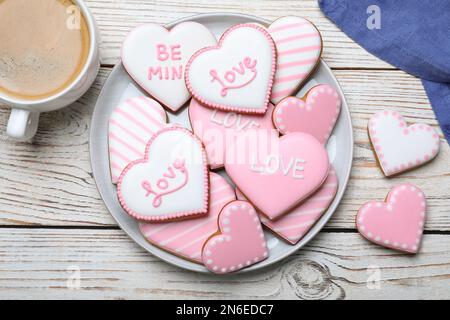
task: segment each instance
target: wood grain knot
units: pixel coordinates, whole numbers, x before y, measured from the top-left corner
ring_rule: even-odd
[[[283,277],[298,298],[307,300],[314,299],[345,299],[345,293],[341,286],[340,286],[333,281],[334,279],[331,275],[328,268],[314,261],[306,259],[301,260],[296,260],[288,265],[283,272]]]

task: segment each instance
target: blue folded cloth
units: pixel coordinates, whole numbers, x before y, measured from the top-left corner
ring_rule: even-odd
[[[368,51],[383,60],[421,79],[426,92],[441,128],[450,145],[450,1],[444,0],[319,0],[319,5],[324,14],[338,26],[345,33]]]

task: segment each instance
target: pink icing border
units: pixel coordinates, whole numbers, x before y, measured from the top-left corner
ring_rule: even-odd
[[[369,241],[378,245],[391,249],[402,252],[413,254],[417,253],[421,243],[423,232],[426,214],[426,196],[422,190],[416,186],[410,183],[403,183],[392,188],[389,192],[385,200],[386,201],[370,201],[364,204],[358,211],[356,217],[356,224],[358,232],[365,238]],[[413,248],[405,248],[400,245],[402,244],[395,245],[391,243],[388,244],[383,241],[388,239],[381,239],[377,240],[372,236],[368,236],[371,232],[359,221],[364,218],[365,214],[365,210],[369,208],[378,204],[382,204],[384,206],[392,204],[391,198],[394,197],[394,192],[397,191],[401,192],[403,187],[410,188],[414,188],[417,196],[423,199],[423,208],[425,213],[418,225],[416,243]]]
[[[185,74],[186,86],[188,90],[195,99],[206,106],[226,111],[232,111],[240,113],[258,114],[262,114],[266,113],[270,99],[276,70],[277,58],[276,46],[272,38],[266,29],[257,25],[250,23],[236,25],[228,29],[221,37],[218,44],[215,46],[207,47],[199,50],[191,57],[185,68]],[[267,90],[266,89],[265,107],[259,111],[241,107],[236,107],[209,102],[201,97],[192,87],[189,75],[190,68],[192,63],[198,56],[207,51],[217,50],[221,48],[225,40],[229,34],[239,28],[253,28],[263,33],[263,34],[267,39],[272,49],[272,61],[270,79]]]
[[[426,124],[420,124],[418,123],[407,126],[406,122],[400,113],[396,111],[383,110],[377,113],[369,120],[368,127],[369,136],[383,173],[388,177],[407,171],[420,166],[434,159],[438,155],[440,148],[440,139],[438,134],[434,128]],[[436,145],[430,154],[425,155],[425,157],[421,159],[414,159],[397,167],[392,168],[383,159],[383,147],[376,141],[378,140],[377,131],[381,129],[375,127],[378,118],[390,116],[397,119],[399,127],[404,128],[403,135],[407,135],[411,131],[426,131],[433,132],[433,137],[435,140]]]
[[[139,86],[141,88],[148,94],[159,102],[165,107],[170,109],[171,111],[176,112],[192,97],[190,97],[178,108],[174,108],[168,105],[166,101],[158,96],[157,93],[150,93],[145,86],[141,83],[133,76],[123,58],[124,54],[124,50],[125,44],[129,37],[134,33],[138,31],[142,28],[149,26],[157,26],[162,28],[166,30],[169,35],[173,30],[178,28],[183,27],[187,24],[197,24],[201,25],[211,33],[214,38],[216,38],[209,29],[205,27],[201,24],[193,21],[186,21],[176,25],[170,29],[166,27],[156,23],[147,23],[140,25],[136,27],[128,33],[123,42],[121,49],[121,61],[125,69],[128,74]],[[185,68],[188,66],[186,64]]]
[[[205,148],[199,138],[187,129],[177,126],[167,127],[160,130],[150,139],[146,147],[145,154],[143,159],[133,161],[123,170],[119,178],[117,186],[117,192],[119,201],[122,207],[128,214],[136,219],[143,221],[156,222],[164,222],[162,221],[186,218],[193,215],[205,214],[208,212],[209,204],[209,174],[208,165]],[[122,191],[122,186],[123,178],[132,167],[138,164],[149,162],[149,153],[151,145],[160,134],[169,131],[178,131],[176,130],[188,133],[202,148],[202,154],[205,192],[204,197],[204,203],[203,208],[199,211],[192,211],[168,213],[168,214],[156,216],[144,216],[139,214],[128,208],[123,198]]]

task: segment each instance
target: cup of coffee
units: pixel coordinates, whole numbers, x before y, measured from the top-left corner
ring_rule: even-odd
[[[0,0],[0,103],[8,105],[12,108],[7,128],[7,134],[11,137],[21,140],[26,140],[34,136],[37,129],[40,113],[55,110],[66,106],[77,100],[87,91],[94,81],[99,71],[100,65],[97,30],[94,19],[84,2],[79,0]]]

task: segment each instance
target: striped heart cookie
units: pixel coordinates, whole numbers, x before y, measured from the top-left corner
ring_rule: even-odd
[[[127,165],[135,160],[143,158],[147,143],[154,134],[165,126],[167,118],[166,114],[162,106],[154,100],[144,96],[129,99],[115,108],[110,117],[109,122],[109,143],[110,163],[112,182],[116,184],[120,175]]]
[[[334,168],[332,168],[326,180],[319,190],[297,207],[282,217],[274,221],[266,218],[263,214],[259,213],[260,218],[262,223],[274,233],[290,243],[295,245],[306,234],[328,208],[334,199],[338,188],[338,180]],[[236,190],[238,199],[242,200],[246,200],[244,195],[238,190]]]
[[[320,33],[312,23],[304,18],[292,16],[286,16],[275,21],[267,28],[275,43],[277,50],[277,70],[275,76],[274,84],[272,89],[271,102],[275,104],[285,97],[295,94],[296,91],[309,76],[319,62],[322,50],[322,41]]]
[[[210,201],[209,210],[207,215],[196,219],[169,222],[163,223],[141,223],[139,226],[141,232],[149,242],[165,250],[183,258],[202,264],[201,255],[201,251],[204,244],[209,237],[217,231],[217,222],[218,216],[222,208],[228,203],[237,199],[233,189],[224,178],[217,174],[210,172]]]

